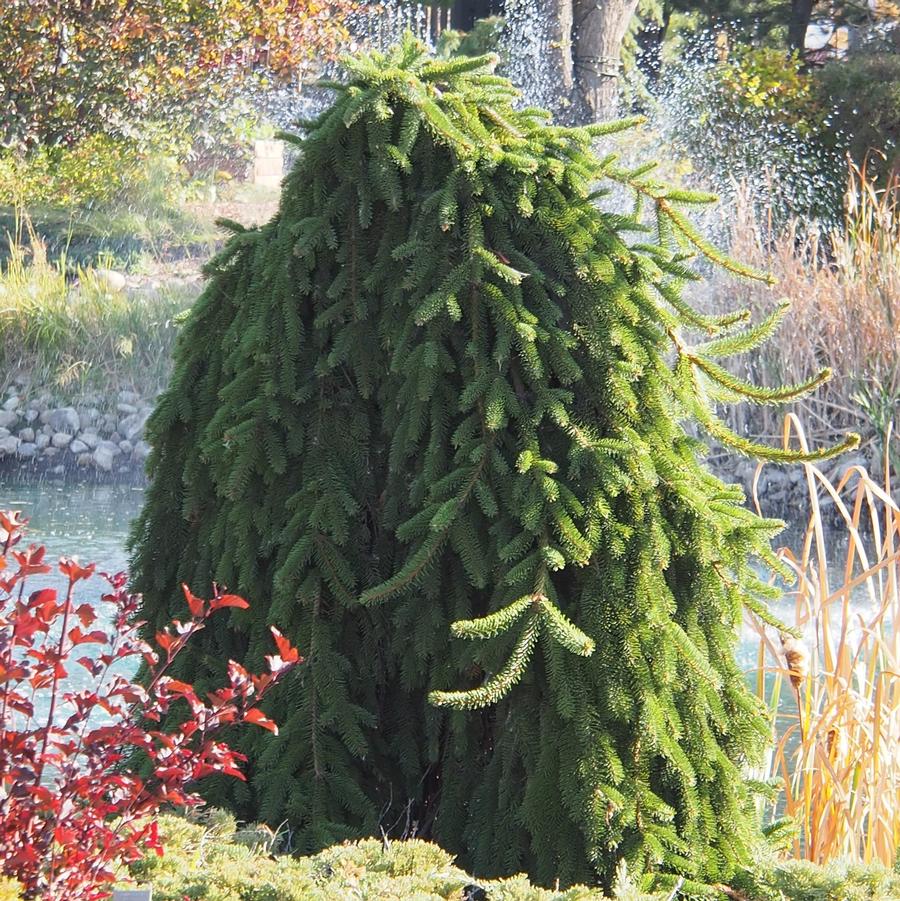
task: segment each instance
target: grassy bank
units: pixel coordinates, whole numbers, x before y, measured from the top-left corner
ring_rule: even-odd
[[[33,229],[26,232],[27,241],[10,239],[6,263],[0,263],[0,393],[18,378],[64,398],[90,388],[111,393],[128,388],[145,394],[157,391],[167,379],[170,351],[177,331],[176,316],[189,307],[197,292],[196,280],[175,282],[165,279],[145,280],[132,287],[120,272],[103,268],[70,268],[65,254],[51,261],[46,246]]]

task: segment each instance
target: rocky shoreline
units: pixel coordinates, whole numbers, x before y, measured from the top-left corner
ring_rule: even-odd
[[[17,477],[40,476],[74,476],[97,480],[142,481],[145,477],[145,464],[150,448],[144,438],[144,429],[155,400],[126,389],[110,396],[98,392],[88,393],[63,401],[46,391],[31,392],[27,382],[19,381],[10,386],[0,406],[0,472],[13,472]]]
[[[158,395],[126,390],[115,392],[95,391],[64,399],[43,388],[33,389],[25,378],[13,382],[0,403],[0,473],[17,479],[56,478],[141,485],[146,482],[145,465],[150,449],[143,432]],[[757,489],[764,515],[797,522],[808,514],[809,498],[804,469],[801,465],[767,465],[762,470]],[[757,462],[732,453],[713,453],[707,459],[707,465],[723,481],[742,485],[751,507]],[[843,456],[823,467],[825,474],[834,482],[851,466],[870,463],[860,453]],[[832,498],[819,492],[823,512],[836,512]]]

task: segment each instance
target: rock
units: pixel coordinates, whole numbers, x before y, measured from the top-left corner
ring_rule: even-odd
[[[91,453],[82,453],[77,457],[76,464],[80,467],[86,467],[91,464],[92,458]]]
[[[53,447],[61,449],[66,447],[72,442],[72,435],[65,432],[55,432],[51,439],[51,444]]]
[[[119,442],[119,448],[122,454],[127,456],[132,454],[134,448],[133,443],[127,440],[122,440],[124,441]]]
[[[17,452],[18,457],[22,459],[31,459],[36,457],[38,450],[36,444],[29,442],[22,442],[19,446]]]
[[[150,414],[150,410],[148,409],[142,412],[139,412],[122,420],[119,424],[118,429],[119,433],[123,435],[125,439],[133,443],[142,436],[145,426]]]
[[[112,269],[99,268],[94,270],[94,275],[100,284],[108,290],[116,292],[120,292],[125,290],[127,283],[125,275]]]
[[[79,410],[79,428],[84,429],[89,427],[94,423],[94,418],[89,410]]]
[[[40,414],[38,410],[34,409],[29,409],[25,412],[24,417],[25,421],[30,424],[34,423],[38,418]]]
[[[131,391],[124,390],[119,392],[118,399],[122,404],[134,404],[140,400],[140,396],[136,393]]]
[[[57,456],[59,452],[58,448],[52,446],[48,446],[43,450],[42,455],[44,458],[51,459]]]
[[[124,416],[128,416],[133,415],[137,413],[137,407],[127,403],[119,403],[117,406],[117,411]]]
[[[117,424],[117,418],[114,416],[109,414],[104,417],[102,425],[102,430],[107,433],[110,433],[116,430]]]
[[[101,441],[93,453],[93,461],[95,466],[100,470],[106,472],[111,472],[115,458],[120,454],[119,448],[111,442],[107,441]]]
[[[3,404],[3,410],[8,412],[17,410],[21,404],[21,400],[17,395],[13,394]]]
[[[100,441],[100,438],[94,429],[82,431],[77,437],[86,445],[88,449],[93,450],[97,447]]]
[[[54,434],[53,428],[48,424],[44,424],[41,430],[43,434],[50,436]]]
[[[54,432],[66,432],[72,435],[76,434],[79,430],[81,426],[80,418],[78,413],[73,407],[66,407],[48,411],[46,420],[42,419],[46,424],[50,425]]]
[[[50,436],[43,433],[36,435],[35,442],[36,446],[39,450],[43,450],[49,446],[50,442]]]
[[[117,445],[118,445],[121,440],[123,440],[123,436],[117,431],[113,431],[109,437],[109,441]]]
[[[120,452],[117,443],[110,440],[101,440],[98,444],[97,449],[102,449],[107,450],[112,453],[114,457],[120,456]]]
[[[9,429],[4,428],[0,428],[0,440],[7,438],[11,433]]]
[[[19,437],[22,442],[30,443],[34,442],[35,437],[35,433],[33,429],[29,427],[27,427],[20,430]]]
[[[69,451],[76,456],[82,455],[89,450],[88,445],[83,441],[79,439],[74,439],[69,446]]]
[[[133,453],[133,459],[139,463],[143,463],[149,455],[151,449],[149,444],[145,441],[139,440],[135,445]]]
[[[11,435],[0,440],[0,457],[14,454],[17,452],[20,442],[17,437]]]
[[[51,470],[54,475],[61,476],[65,474],[65,469],[64,465],[60,464],[56,466]]]
[[[7,428],[12,428],[18,420],[18,413],[12,410],[2,410],[0,413],[0,427]]]

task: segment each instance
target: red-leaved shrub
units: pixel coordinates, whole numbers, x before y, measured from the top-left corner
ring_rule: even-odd
[[[222,608],[249,606],[241,597],[215,590],[211,601],[201,600],[183,586],[191,619],[174,622],[156,634],[156,650],[139,636],[142,624],[136,620],[138,597],[126,591],[126,574],[98,574],[106,583],[102,599],[112,622],[101,629],[98,606],[75,600],[75,585],[95,577],[95,568],[64,557],[57,565],[66,583],[64,598],[54,588],[25,589],[32,578],[52,572],[43,546],[18,550],[26,523],[17,512],[0,512],[0,870],[20,881],[26,896],[54,901],[84,901],[106,897],[121,865],[152,848],[162,854],[154,817],[161,807],[199,804],[191,785],[209,774],[224,774],[244,779],[238,765],[247,759],[216,737],[221,727],[248,721],[274,732],[278,729],[256,706],[265,693],[303,658],[275,628],[271,628],[278,653],[266,658],[269,672],[255,676],[235,661],[228,664],[228,686],[199,697],[192,686],[166,675],[174,659],[212,613]],[[167,730],[154,728],[177,702],[184,706],[182,724]],[[73,665],[87,671],[89,688],[72,687]],[[148,759],[147,776],[135,772],[127,763],[137,754]],[[135,684],[129,676],[140,660],[145,663],[146,684]]]

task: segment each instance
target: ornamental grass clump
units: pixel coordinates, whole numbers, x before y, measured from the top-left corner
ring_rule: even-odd
[[[171,584],[221,581],[250,598],[253,609],[205,630],[178,670],[190,679],[216,678],[226,659],[257,660],[269,621],[308,650],[308,666],[271,698],[280,736],[240,744],[251,761],[247,786],[216,786],[207,796],[247,820],[288,821],[300,852],[366,833],[413,834],[436,840],[479,877],[526,871],[541,884],[613,881],[621,859],[635,875],[654,868],[685,876],[685,886],[727,881],[760,841],[742,769],[768,737],[767,722],[731,653],[744,608],[760,611],[773,593],[751,561],[777,564],[768,542],[781,526],[742,507],[742,492],[715,479],[701,464],[704,445],[680,424],[689,420],[736,450],[781,461],[827,458],[857,439],[808,454],[758,446],[729,430],[715,411],[721,399],[781,403],[821,383],[827,372],[790,387],[761,389],[730,374],[717,360],[753,348],[776,327],[781,311],[750,327],[745,313],[703,317],[681,298],[695,252],[745,276],[755,274],[707,244],[683,212],[710,197],[663,187],[645,167],[629,172],[590,151],[593,138],[636,122],[573,129],[554,126],[542,111],[515,109],[516,93],[487,58],[434,61],[411,38],[391,52],[352,59],[332,105],[305,130],[275,218],[258,229],[239,228],[207,269],[210,279],[178,342],[173,380],[152,418],[151,486],[131,544],[143,615],[155,625],[183,608]],[[621,184],[635,193],[637,208],[610,210],[606,190]]]

